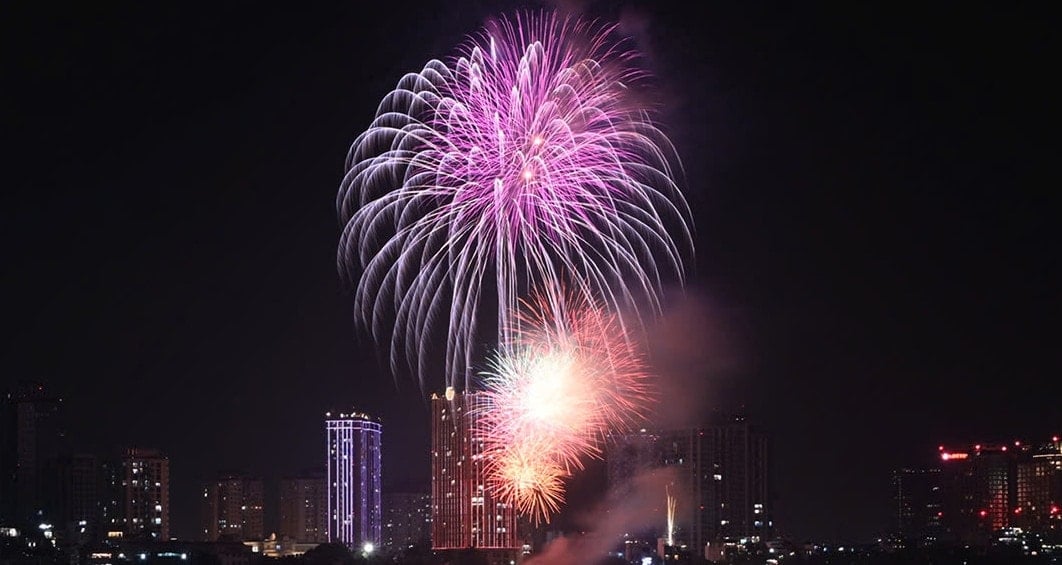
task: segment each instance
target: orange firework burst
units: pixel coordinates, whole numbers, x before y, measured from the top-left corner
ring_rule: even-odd
[[[514,342],[506,345],[483,375],[490,408],[482,415],[487,427],[488,470],[493,487],[500,496],[537,521],[548,521],[564,500],[564,478],[583,466],[584,458],[601,456],[601,441],[608,432],[623,431],[642,418],[652,396],[644,360],[620,322],[619,317],[586,300],[574,298],[557,305],[544,299],[523,303],[523,309],[515,317]]]

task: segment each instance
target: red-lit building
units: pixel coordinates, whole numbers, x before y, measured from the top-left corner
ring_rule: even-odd
[[[1062,442],[1056,437],[1051,443],[1031,449],[1018,461],[1016,471],[1016,503],[1012,511],[1012,525],[1028,530],[1052,534],[1056,540],[1062,532]]]
[[[431,536],[432,548],[436,550],[451,550],[471,548],[494,550],[498,553],[510,553],[515,557],[522,544],[517,531],[516,509],[493,497],[487,484],[482,453],[484,444],[482,427],[477,416],[484,408],[485,396],[474,392],[458,393],[448,387],[443,397],[433,394],[431,400],[432,421],[431,426]]]
[[[1010,444],[980,444],[958,449],[940,447],[942,499],[941,522],[952,539],[966,543],[984,543],[1002,528],[1017,527],[1042,533],[1062,533],[1062,515],[1059,510],[1062,499],[1062,444],[1056,436],[1048,443],[1036,445],[1017,441]]]

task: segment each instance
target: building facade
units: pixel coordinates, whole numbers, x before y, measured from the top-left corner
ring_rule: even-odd
[[[261,540],[265,537],[263,522],[264,496],[262,479],[230,475],[206,484],[203,489],[202,535],[204,541],[230,540],[235,541]]]
[[[156,449],[131,448],[125,450],[116,465],[109,466],[108,481],[113,500],[105,501],[105,513],[109,521],[108,537],[152,541],[165,541],[170,539],[169,460],[162,452]]]
[[[328,541],[328,492],[326,474],[324,470],[303,473],[301,476],[283,478],[280,482],[279,491],[279,537],[295,540],[301,543],[322,543]]]
[[[431,395],[431,548],[438,550],[451,550],[471,548],[517,552],[522,544],[518,531],[515,508],[492,496],[488,486],[483,456],[484,444],[484,428],[478,415],[485,410],[486,396],[475,392],[458,393],[452,388],[447,388],[444,396]]]
[[[426,493],[388,493],[383,496],[383,549],[393,552],[403,551],[415,546],[422,545],[426,546],[430,544],[431,534],[431,495]]]
[[[942,498],[941,473],[939,469],[900,469],[893,472],[892,478],[893,506],[893,531],[901,540],[918,545],[932,545],[941,537]]]
[[[381,424],[365,414],[357,413],[327,413],[326,418],[327,449],[328,519],[328,537],[330,541],[342,543],[353,549],[360,549],[368,544],[379,547],[382,535],[381,496]]]
[[[990,444],[986,443],[954,448],[938,448],[941,468],[943,500],[941,521],[950,541],[974,544],[983,544],[994,540],[1003,528],[1017,528],[1051,536],[1058,540],[1062,532],[1062,443],[1057,435],[1048,442],[1034,443]]]
[[[98,539],[104,531],[102,518],[103,482],[101,471],[101,462],[92,454],[78,454],[50,459],[46,465],[45,480],[47,487],[45,491],[45,514],[54,526],[61,541],[73,544],[81,544]]]
[[[646,470],[647,466],[677,469],[673,491],[684,494],[677,496],[671,538],[674,545],[686,545],[692,556],[706,556],[710,549],[731,541],[766,541],[772,534],[773,526],[769,468],[769,448],[767,434],[751,424],[742,416],[719,418],[717,423],[706,427],[680,430],[648,431],[613,437],[605,449],[611,488],[623,490],[625,483]],[[662,523],[657,534],[665,538],[667,526]],[[666,495],[661,491],[662,505]]]
[[[6,392],[0,400],[0,524],[26,524],[38,519],[46,504],[44,489],[44,466],[49,459],[58,455],[61,432],[58,427],[58,415],[61,399],[53,395],[42,385],[35,383],[21,383],[13,390]]]

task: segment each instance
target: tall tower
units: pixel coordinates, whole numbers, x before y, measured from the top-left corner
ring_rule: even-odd
[[[204,515],[203,533],[205,541],[216,541],[223,538],[240,541],[259,540],[264,539],[263,516],[263,481],[259,479],[230,475],[207,484],[203,491]]]
[[[123,532],[123,537],[159,541],[170,540],[169,524],[169,471],[168,458],[156,449],[131,448],[124,451],[120,463],[115,469],[114,485],[117,489],[117,499],[114,503],[115,511],[111,516],[111,530]]]
[[[739,416],[723,419],[708,427],[666,431],[652,431],[613,437],[606,452],[611,488],[624,488],[624,482],[651,467],[672,467],[678,470],[675,492],[689,493],[676,501],[674,530],[676,543],[687,544],[694,556],[703,556],[711,548],[719,548],[721,542],[743,538],[765,540],[769,538],[773,525],[770,513],[772,508],[768,471],[768,439],[765,433]],[[662,491],[660,495],[663,504],[665,495]]]
[[[58,446],[61,434],[56,425],[61,399],[53,396],[42,385],[34,383],[20,383],[15,390],[5,393],[0,399],[0,521],[12,523],[30,522],[43,507],[45,502],[42,490],[44,463],[51,457],[58,455]]]
[[[921,544],[933,543],[940,535],[941,501],[941,475],[939,469],[914,469],[902,468],[894,471],[892,477],[894,515],[893,520],[894,533],[903,540]]]
[[[378,548],[381,542],[381,424],[364,413],[334,414],[330,412],[326,416],[327,446],[328,528],[328,540],[342,543],[352,549],[360,549],[369,543]]]
[[[288,477],[281,480],[279,493],[280,535],[302,543],[320,543],[328,541],[328,495],[328,490],[324,469],[312,472],[308,472],[296,477]]]
[[[458,393],[448,387],[443,398],[433,394],[431,399],[432,421],[431,431],[432,491],[431,536],[433,549],[441,550],[470,548],[515,550],[520,547],[514,507],[492,497],[487,483],[482,455],[484,444],[482,425],[478,416],[485,408],[486,396],[474,392]]]

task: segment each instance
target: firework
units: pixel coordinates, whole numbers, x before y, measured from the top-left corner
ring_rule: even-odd
[[[674,546],[675,517],[677,506],[677,500],[671,490],[670,482],[665,488],[666,494],[666,542],[668,546]]]
[[[675,182],[677,161],[672,145],[650,119],[649,107],[634,94],[645,78],[632,64],[636,54],[617,38],[616,30],[543,13],[496,20],[466,42],[450,61],[430,60],[420,72],[408,74],[383,98],[372,124],[352,143],[336,204],[343,227],[339,251],[341,266],[358,277],[354,309],[376,339],[388,347],[394,371],[405,359],[422,380],[432,361],[427,343],[445,333],[447,383],[469,385],[479,310],[497,307],[499,342],[511,342],[509,315],[532,288],[543,289],[555,315],[563,309],[561,297],[550,292],[566,280],[575,293],[602,301],[612,310],[657,311],[664,277],[673,272],[681,281],[684,255],[691,249],[688,208]]]
[[[515,341],[502,348],[483,375],[487,408],[480,416],[484,423],[487,470],[493,490],[524,513],[546,522],[564,500],[563,480],[582,467],[585,458],[601,456],[601,443],[607,433],[625,431],[643,416],[642,409],[653,398],[646,367],[632,340],[625,335],[618,316],[585,299],[558,290],[564,304],[562,317],[554,318],[549,298],[527,301],[511,321],[519,327],[510,332]]]

